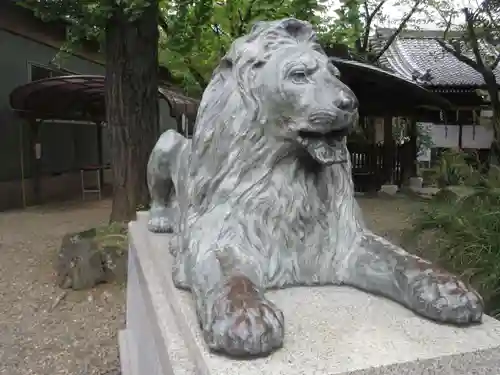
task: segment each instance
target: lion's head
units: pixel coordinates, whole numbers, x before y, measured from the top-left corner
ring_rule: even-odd
[[[240,146],[248,145],[249,151],[247,157],[253,157],[259,140],[266,139],[275,146],[279,145],[304,150],[318,163],[326,165],[345,161],[348,155],[345,144],[345,136],[357,121],[358,113],[358,102],[352,91],[340,81],[338,69],[333,65],[317,42],[315,33],[309,23],[293,19],[287,19],[279,21],[261,22],[254,25],[249,34],[236,40],[213,74],[212,79],[203,96],[193,139],[194,150],[200,159],[211,156],[227,157],[226,161],[230,162],[237,140],[254,140],[250,142],[240,142]]]

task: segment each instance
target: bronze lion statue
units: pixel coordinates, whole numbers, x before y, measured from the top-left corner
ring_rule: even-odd
[[[234,356],[264,355],[282,346],[285,332],[284,313],[264,296],[267,289],[304,285],[347,285],[387,297],[432,320],[464,325],[481,321],[483,312],[482,298],[456,277],[435,267],[429,262],[408,253],[367,229],[354,197],[350,157],[346,144],[346,136],[358,120],[358,102],[352,91],[340,81],[338,69],[332,64],[318,43],[311,24],[294,19],[256,23],[248,34],[236,40],[215,71],[201,101],[193,136],[190,141],[171,129],[158,140],[148,163],[148,181],[152,200],[148,230],[155,232],[175,232],[177,247],[172,250],[174,259],[173,278],[176,286],[192,291],[202,332],[210,349]]]

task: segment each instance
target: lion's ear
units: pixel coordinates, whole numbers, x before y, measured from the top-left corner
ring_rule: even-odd
[[[304,31],[307,27],[307,25],[303,22],[294,18],[284,19],[282,25],[288,34],[294,37],[297,37],[304,32]]]

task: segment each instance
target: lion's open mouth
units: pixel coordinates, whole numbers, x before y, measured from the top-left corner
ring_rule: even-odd
[[[319,139],[330,140],[341,139],[348,134],[348,129],[343,129],[339,130],[336,130],[325,133],[314,132],[310,131],[299,131],[299,135],[301,138],[314,139]]]
[[[344,138],[348,133],[348,129],[343,129],[339,130],[336,130],[325,133],[306,131],[298,131],[298,141],[316,161],[322,164],[327,165],[342,163],[347,162],[347,151],[343,142]]]

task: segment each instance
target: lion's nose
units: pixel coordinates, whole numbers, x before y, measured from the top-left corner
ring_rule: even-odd
[[[353,111],[357,108],[357,101],[354,97],[343,91],[341,91],[337,98],[336,98],[334,102],[335,106],[341,110],[348,112]]]

